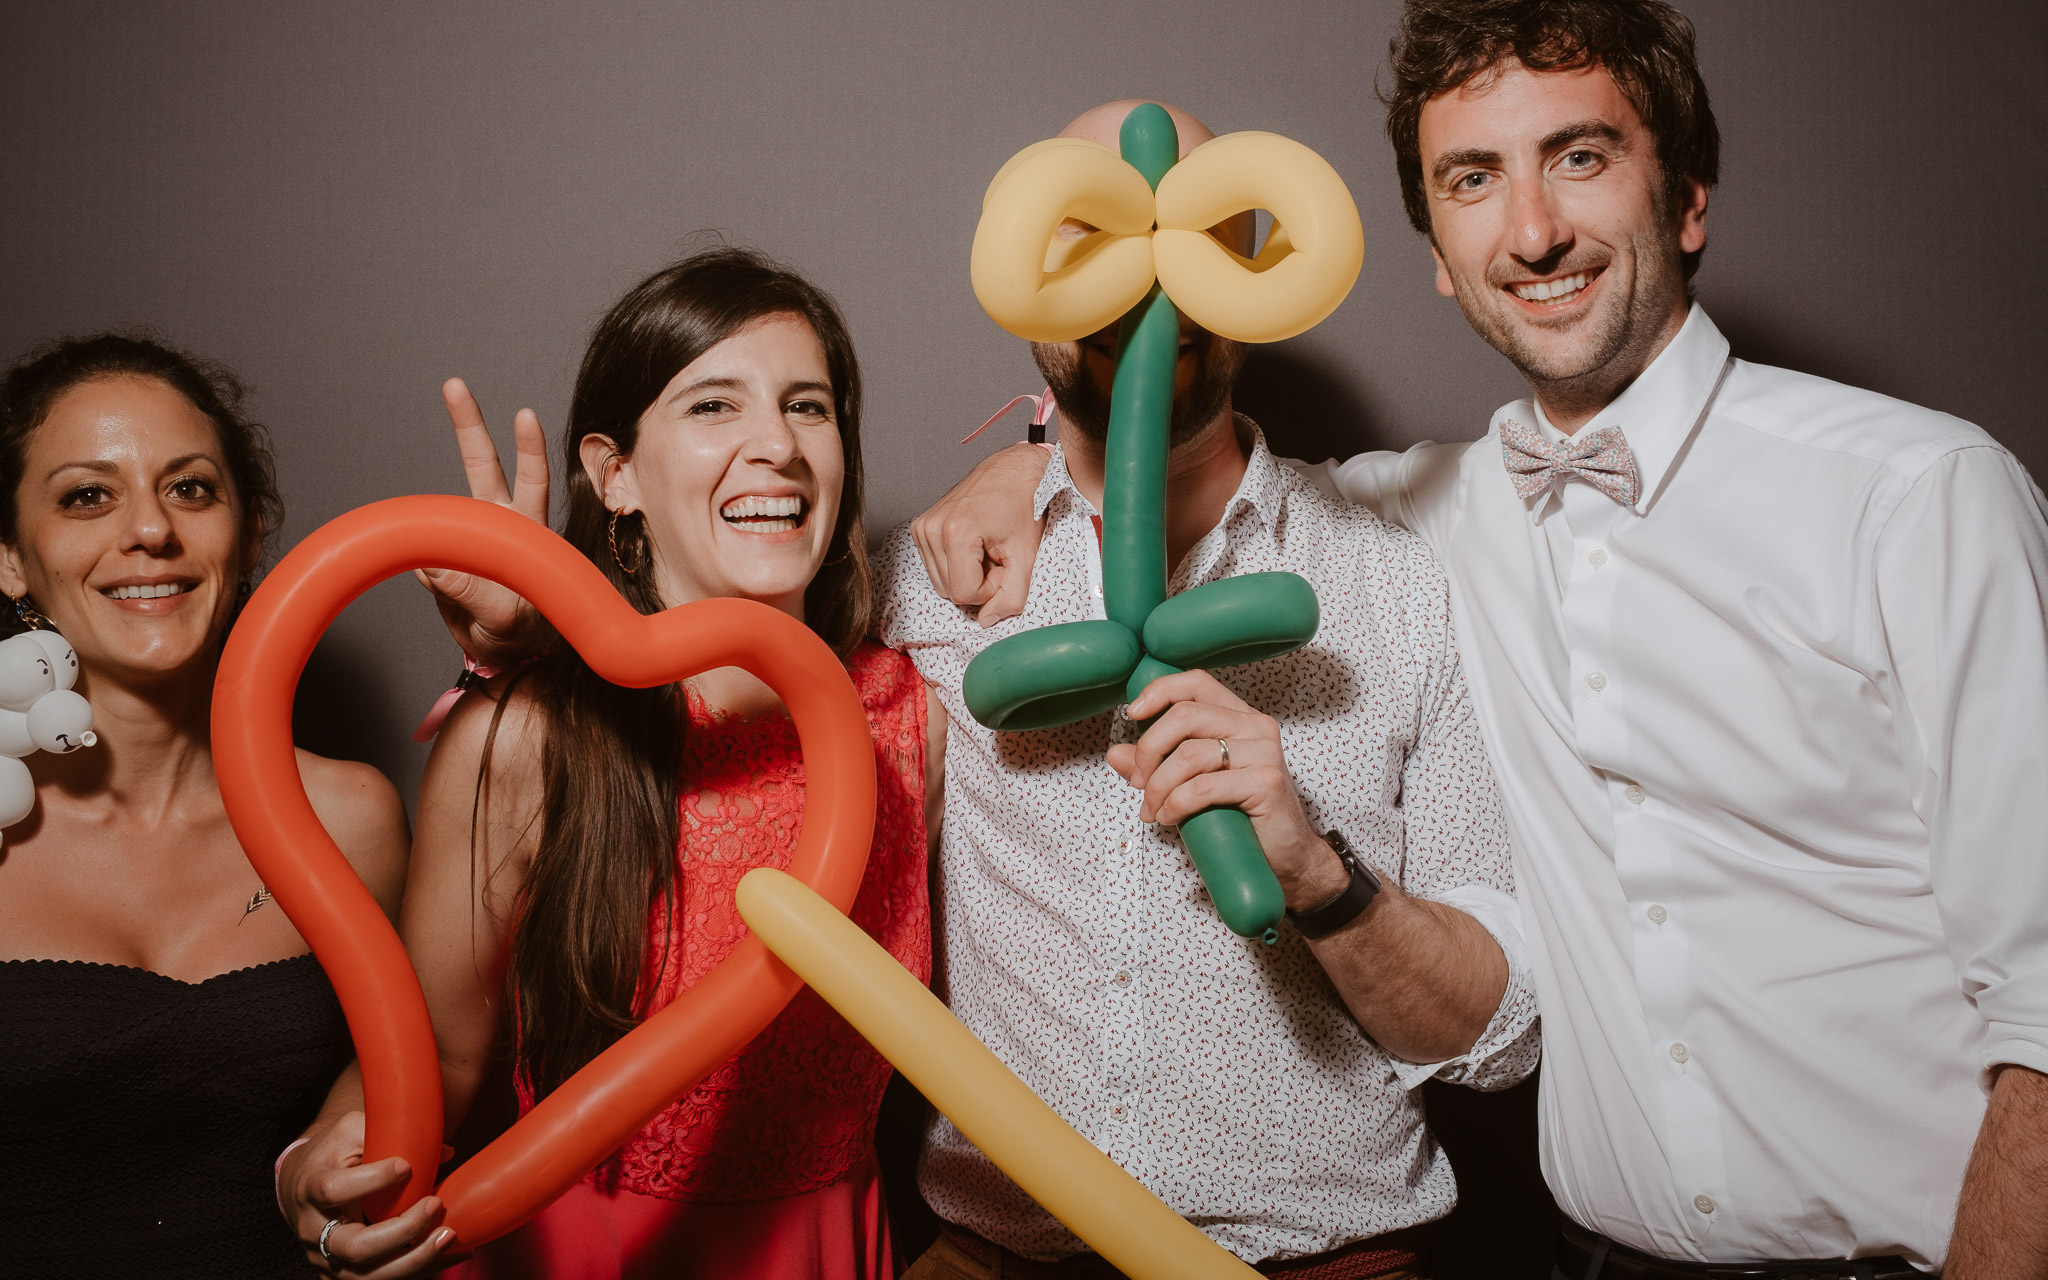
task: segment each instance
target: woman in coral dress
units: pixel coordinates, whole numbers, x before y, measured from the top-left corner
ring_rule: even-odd
[[[455,706],[428,762],[401,925],[435,1020],[452,1132],[496,1054],[510,1053],[522,1111],[717,965],[746,934],[733,902],[738,879],[755,867],[788,867],[803,815],[805,772],[793,725],[772,690],[741,669],[714,670],[661,690],[625,690],[601,681],[575,653],[559,646]],[[717,595],[758,599],[806,621],[845,661],[872,728],[879,793],[874,842],[851,917],[922,980],[931,970],[927,816],[936,802],[945,723],[907,657],[868,641],[870,588],[860,516],[859,381],[851,345],[831,300],[798,277],[750,253],[725,248],[694,256],[642,282],[598,326],[578,377],[567,438],[568,509],[564,532],[643,613]],[[885,1280],[895,1274],[874,1150],[874,1123],[891,1067],[808,988],[765,1031],[535,1219],[459,1265],[472,1280],[688,1277],[704,1280]],[[351,1073],[279,1172],[280,1202],[290,1223],[332,1275],[424,1275],[467,1247],[442,1226],[433,1196],[382,1224],[363,1225],[357,1202],[405,1176],[396,1159],[361,1165],[360,1083]],[[451,384],[451,409],[482,431],[466,392]],[[523,447],[538,452],[538,424],[522,420]]]
[[[877,1108],[892,1068],[834,1011],[806,987],[766,1031],[525,1228],[484,1249],[469,1274],[479,1280],[576,1280],[627,1276],[869,1279],[894,1275],[873,1141]],[[711,708],[691,692],[685,754],[684,834],[677,853],[678,908],[673,917],[659,907],[650,923],[651,961],[666,949],[667,965],[648,964],[651,1014],[711,970],[746,934],[733,902],[739,877],[758,866],[788,867],[802,811],[803,766],[792,723],[781,714],[745,719]],[[875,844],[851,917],[921,979],[929,979],[931,931],[924,851],[925,687],[903,654],[866,644],[855,655],[852,673],[874,733],[879,796]],[[532,1087],[518,1080],[522,1114],[534,1104]]]

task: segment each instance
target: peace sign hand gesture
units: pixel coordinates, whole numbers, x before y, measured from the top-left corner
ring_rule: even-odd
[[[513,421],[517,460],[514,481],[508,490],[496,446],[473,394],[461,378],[450,378],[442,388],[444,404],[453,425],[472,497],[509,508],[544,525],[548,516],[549,473],[544,433],[534,411],[522,407]],[[433,593],[437,609],[460,647],[486,665],[509,665],[531,656],[540,646],[545,625],[530,604],[509,589],[475,575],[447,569],[420,569],[415,577]]]

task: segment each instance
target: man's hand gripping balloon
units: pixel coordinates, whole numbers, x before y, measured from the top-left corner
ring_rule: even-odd
[[[1310,584],[1293,573],[1260,573],[1219,581],[1168,598],[1165,528],[1166,476],[1180,309],[1211,332],[1243,342],[1271,342],[1298,334],[1324,319],[1346,297],[1363,261],[1362,227],[1339,175],[1309,149],[1273,134],[1246,132],[1215,138],[1179,161],[1176,128],[1165,109],[1150,103],[1134,108],[1121,127],[1121,157],[1090,141],[1059,137],[1027,148],[1009,161],[990,185],[972,250],[975,295],[999,325],[1034,342],[1067,342],[1097,331],[1121,316],[1105,458],[1102,564],[1106,619],[1044,627],[1006,638],[980,654],[967,669],[963,694],[975,719],[995,729],[1030,730],[1072,723],[1135,699],[1153,680],[1191,668],[1233,665],[1278,656],[1311,640],[1319,610]],[[1238,934],[1276,940],[1284,896],[1244,812],[1220,806],[1189,816],[1180,825],[1181,836],[1224,922]],[[1254,207],[1272,211],[1276,225],[1255,259],[1228,250],[1204,229]],[[1053,230],[1069,216],[1099,229],[1078,241],[1056,240]]]

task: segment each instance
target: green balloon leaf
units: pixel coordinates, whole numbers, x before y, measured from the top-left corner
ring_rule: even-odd
[[[1079,721],[1115,708],[1124,701],[1125,684],[1143,657],[1138,638],[1128,627],[1114,621],[1098,620],[1048,626],[1010,636],[988,647],[967,666],[962,696],[977,721],[993,729],[1017,731],[1050,728]]]
[[[1260,661],[1294,650],[1313,639],[1319,624],[1319,607],[1312,586],[1297,574],[1282,572],[1267,572],[1232,577],[1191,589],[1160,603],[1148,616],[1141,632],[1146,653],[1183,669],[1231,666]]]

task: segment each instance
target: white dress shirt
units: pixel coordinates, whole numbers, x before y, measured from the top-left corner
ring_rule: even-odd
[[[1504,470],[1498,426],[1509,418],[1559,437],[1528,400],[1505,406],[1479,442],[1364,455],[1309,474],[1426,538],[1450,574],[1456,634],[1508,811],[1546,1041],[1541,1091],[1543,1169],[1563,1208],[1579,1223],[1654,1255],[1719,1261],[1903,1254],[1926,1265],[1943,1261],[1967,1156],[1985,1110],[1981,1071],[2002,1062],[2048,1071],[2048,532],[2041,495],[2013,457],[1972,424],[1874,394],[1730,357],[1727,341],[1697,307],[1679,335],[1626,392],[1580,431],[1620,426],[1642,470],[1641,498],[1629,508],[1576,479],[1520,499]]]
[[[1447,1213],[1456,1196],[1450,1166],[1425,1129],[1416,1086],[1432,1075],[1498,1088],[1526,1077],[1538,1056],[1504,824],[1452,640],[1445,578],[1420,540],[1320,491],[1276,463],[1248,420],[1251,460],[1224,519],[1183,560],[1172,591],[1255,570],[1295,570],[1314,584],[1322,611],[1317,639],[1294,654],[1214,673],[1240,696],[1280,721],[1285,756],[1311,822],[1341,831],[1381,877],[1472,914],[1500,941],[1512,973],[1500,1007],[1470,1053],[1445,1065],[1394,1060],[1362,1033],[1304,941],[1287,928],[1274,947],[1233,935],[1218,918],[1173,831],[1139,820],[1141,796],[1107,768],[1105,750],[1127,730],[1121,712],[1042,732],[994,733],[971,719],[959,693],[966,664],[993,641],[1031,627],[1103,617],[1099,549],[1091,511],[1056,454],[1035,501],[1048,526],[1025,614],[987,631],[933,592],[907,530],[898,530],[884,555],[886,641],[909,652],[950,713],[938,928],[944,992],[958,1017],[1067,1121],[1211,1238],[1248,1260],[1311,1255]],[[1029,1258],[1056,1259],[1086,1248],[939,1116],[929,1131],[919,1185],[941,1216]]]

